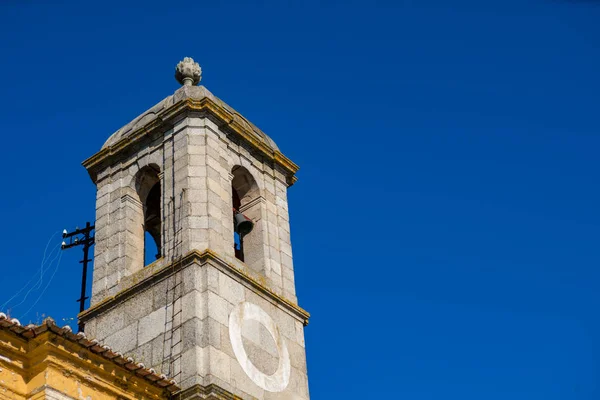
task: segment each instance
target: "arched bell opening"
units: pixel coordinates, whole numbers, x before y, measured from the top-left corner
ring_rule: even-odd
[[[241,166],[235,166],[232,170],[233,177],[232,184],[232,199],[233,227],[234,235],[233,240],[235,255],[238,259],[244,262],[254,269],[261,270],[264,264],[264,247],[262,219],[260,197],[260,191],[255,180],[248,170]]]
[[[160,182],[156,182],[150,191],[144,205],[144,229],[145,233],[144,244],[144,249],[145,259],[144,264],[146,265],[161,257],[162,252],[161,245],[162,244],[161,237],[162,228],[161,223],[161,187]]]
[[[243,247],[243,243],[242,241],[236,225],[236,214],[238,213],[241,206],[241,201],[238,193],[234,185],[232,183],[232,200],[233,208],[232,206],[233,216],[233,220],[234,226],[233,224],[234,240],[234,247],[235,257],[244,262]]]
[[[142,236],[138,242],[142,244],[142,248],[137,250],[140,255],[136,258],[141,258],[143,265],[147,265],[151,263],[162,256],[162,218],[161,214],[162,194],[160,179],[158,173],[158,166],[152,165],[141,169],[136,176],[135,187],[141,206],[141,212],[138,218],[141,224],[141,229],[137,230]]]

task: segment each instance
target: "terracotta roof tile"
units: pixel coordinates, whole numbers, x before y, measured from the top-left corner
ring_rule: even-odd
[[[148,381],[152,384],[166,389],[170,392],[175,392],[179,390],[174,380],[169,379],[163,374],[158,374],[153,368],[146,368],[144,364],[135,362],[131,357],[125,357],[120,353],[112,350],[109,346],[103,345],[96,340],[87,338],[83,332],[73,333],[71,328],[67,325],[63,327],[59,327],[52,318],[45,319],[40,325],[30,324],[24,327],[21,324],[16,318],[10,319],[5,314],[0,312],[0,329],[7,330],[27,339],[33,338],[47,331],[51,332],[81,346],[86,348],[92,352],[99,355],[107,360],[127,369],[133,372],[138,376]]]

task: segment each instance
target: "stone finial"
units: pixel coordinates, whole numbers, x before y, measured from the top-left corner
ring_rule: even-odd
[[[182,61],[177,64],[176,68],[175,77],[180,84],[185,86],[189,86],[196,85],[200,82],[202,72],[199,64],[189,57],[185,57]]]

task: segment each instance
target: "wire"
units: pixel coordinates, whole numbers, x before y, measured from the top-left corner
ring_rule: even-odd
[[[19,306],[25,302],[31,292],[40,288],[43,282],[43,274],[44,276],[43,263],[42,266],[42,271],[40,277],[40,278],[36,284],[29,289],[21,301],[11,308],[15,308]],[[46,271],[50,269],[52,265],[57,258],[62,257],[62,251],[60,250],[60,246],[58,246],[57,249],[58,251],[56,255],[50,260],[47,269],[46,267]],[[53,251],[52,253],[49,254],[53,254]]]
[[[40,267],[40,280],[42,280],[44,272],[44,265],[47,260],[47,251],[50,244],[56,235],[60,233],[60,231],[58,231],[52,234],[47,243],[45,247],[44,253]],[[38,273],[35,273],[26,284],[22,286],[20,290],[7,300],[0,306],[0,310],[5,308],[9,303],[28,287],[30,283],[34,280]]]
[[[36,300],[30,307],[23,315],[24,316],[28,314],[39,301],[45,293],[47,289],[51,283],[59,268],[62,257],[62,251],[61,251],[55,268],[51,276],[43,290],[40,294]]]

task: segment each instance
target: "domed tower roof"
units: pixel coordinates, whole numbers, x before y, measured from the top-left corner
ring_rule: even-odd
[[[112,134],[104,144],[99,152],[82,162],[95,182],[99,171],[108,165],[122,154],[131,151],[133,145],[142,141],[149,136],[157,132],[165,132],[173,126],[182,114],[193,113],[206,115],[228,134],[232,134],[252,148],[255,152],[283,168],[286,179],[290,185],[296,181],[295,174],[298,169],[297,165],[283,155],[272,139],[238,112],[213,94],[205,86],[195,86],[201,81],[201,70],[199,65],[190,58],[186,58],[176,66],[175,77],[183,86]]]
[[[253,133],[256,139],[274,151],[279,151],[278,147],[272,139],[238,112],[219,98],[215,96],[204,86],[183,86],[172,95],[167,97],[134,119],[112,134],[104,144],[101,149],[109,148],[122,140],[134,134],[140,129],[156,120],[161,113],[180,101],[190,99],[200,101],[204,99],[209,99],[218,104],[226,110],[232,115],[236,122],[244,126]]]

